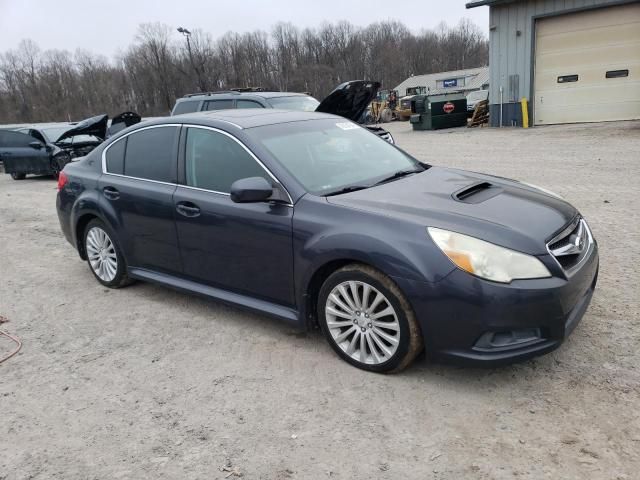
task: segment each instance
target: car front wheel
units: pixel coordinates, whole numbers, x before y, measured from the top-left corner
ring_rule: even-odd
[[[358,264],[352,264],[337,270],[326,280],[320,291],[318,305],[318,316],[323,333],[336,353],[349,363],[361,369],[377,372],[394,372],[406,368],[423,349],[422,336],[412,308],[399,288],[390,278],[373,268]]]
[[[13,180],[22,180],[26,178],[26,174],[22,173],[11,173],[10,175]]]
[[[102,221],[95,219],[89,222],[85,230],[84,239],[84,246],[88,264],[92,272],[98,281],[103,285],[112,288],[119,288],[132,282],[127,275],[125,262],[115,235],[111,231]]]

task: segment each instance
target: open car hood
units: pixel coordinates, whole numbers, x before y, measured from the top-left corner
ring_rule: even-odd
[[[317,112],[329,113],[341,116],[353,121],[358,122],[371,101],[374,100],[380,87],[380,82],[356,80],[343,83],[334,89],[320,104],[316,109]]]
[[[104,140],[106,136],[107,124],[109,115],[103,114],[83,120],[75,125],[69,130],[64,133],[53,142],[56,143],[68,138],[78,135],[91,135]]]
[[[116,116],[112,120],[111,125],[108,130],[108,136],[111,136],[128,127],[138,123],[141,121],[141,116],[135,112],[127,111],[128,112],[123,112]]]

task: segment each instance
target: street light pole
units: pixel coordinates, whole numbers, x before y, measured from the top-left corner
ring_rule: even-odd
[[[187,48],[190,61],[192,67],[197,76],[197,80],[200,91],[204,92],[206,89],[206,84],[205,86],[200,73],[194,61],[190,41],[191,32],[187,29],[182,27],[178,27],[177,31],[185,36],[187,44]]]

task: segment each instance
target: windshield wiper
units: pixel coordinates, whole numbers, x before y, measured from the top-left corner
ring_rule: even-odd
[[[338,190],[330,192],[324,195],[326,197],[352,192],[365,189],[370,187],[370,185],[351,185],[342,188]]]
[[[372,186],[376,186],[400,178],[413,174],[422,172],[426,169],[412,169],[408,170],[401,170],[396,172],[391,175],[380,180],[373,184]]]

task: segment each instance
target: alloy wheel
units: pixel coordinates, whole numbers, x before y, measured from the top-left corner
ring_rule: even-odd
[[[327,299],[325,307],[326,324],[331,337],[339,348],[354,360],[364,364],[375,365],[384,363],[391,359],[396,352],[400,342],[400,324],[395,310],[390,301],[378,290],[370,284],[360,281],[345,281],[334,287]]]
[[[94,226],[87,232],[85,245],[88,259],[93,271],[103,282],[112,282],[116,276],[118,268],[118,260],[115,247],[108,235],[101,227]]]

